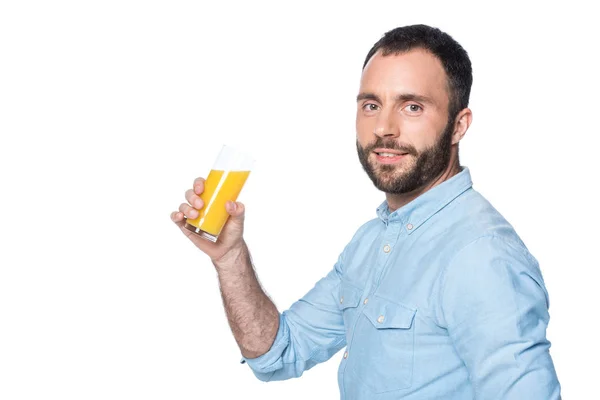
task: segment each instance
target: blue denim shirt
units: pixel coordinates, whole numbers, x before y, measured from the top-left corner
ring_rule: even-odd
[[[361,226],[340,256],[332,271],[318,282],[305,296],[280,315],[280,327],[271,349],[259,358],[245,359],[258,378],[265,381],[297,377],[318,363],[326,361],[346,346],[338,374],[341,399],[509,399],[548,400],[560,398],[560,387],[549,352],[550,342],[545,338],[548,321],[548,296],[538,264],[510,225],[483,196],[474,190],[468,168],[463,167],[461,172],[390,214],[386,201],[377,210],[378,217]]]

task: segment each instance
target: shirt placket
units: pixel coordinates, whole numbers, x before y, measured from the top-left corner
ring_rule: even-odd
[[[368,303],[369,297],[379,285],[379,281],[389,261],[388,261],[398,243],[398,238],[401,231],[401,223],[397,221],[386,223],[386,229],[381,239],[375,245],[379,247],[376,251],[376,261],[373,269],[371,273],[367,284],[368,288],[364,293],[366,293],[357,311],[357,316],[354,321],[352,327],[346,350],[343,356],[342,377],[343,377],[342,394],[342,398],[345,398],[346,380],[346,375],[347,361],[350,356],[356,326],[360,318],[363,309]]]
[[[379,285],[382,276],[384,272],[389,266],[389,260],[394,254],[398,252],[399,243],[399,236],[402,230],[402,224],[398,219],[393,221],[389,222],[385,233],[380,243],[380,247],[377,253],[377,261],[375,270],[372,278],[369,283],[370,286],[368,291],[369,295],[373,294]]]

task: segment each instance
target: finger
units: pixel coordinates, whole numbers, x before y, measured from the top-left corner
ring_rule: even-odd
[[[226,204],[226,210],[230,215],[232,217],[236,219],[241,219],[243,220],[245,212],[245,206],[244,204],[240,202],[236,202],[228,201]]]
[[[199,195],[200,194],[204,191],[205,184],[204,186],[205,179],[201,177],[194,179],[193,190],[194,192]]]
[[[186,217],[194,219],[198,216],[198,211],[189,205],[185,203],[182,203],[179,208],[179,211],[183,213]]]
[[[184,219],[184,214],[181,212],[175,211],[173,212],[172,212],[170,216],[172,221],[178,225],[182,225],[184,223],[185,217]]]
[[[197,209],[201,209],[204,205],[204,203],[201,199],[200,197],[195,194],[193,189],[189,189],[191,190],[186,191],[185,196],[186,199],[190,205]]]

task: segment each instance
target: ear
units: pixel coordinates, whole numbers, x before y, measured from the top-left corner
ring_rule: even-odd
[[[473,116],[471,111],[469,108],[465,108],[460,111],[455,120],[454,127],[454,131],[452,137],[452,144],[457,144],[463,137],[471,124]]]

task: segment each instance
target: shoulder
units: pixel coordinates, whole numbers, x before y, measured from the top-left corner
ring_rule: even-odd
[[[497,232],[491,231],[471,238],[454,251],[448,261],[448,267],[460,268],[461,265],[469,265],[507,263],[516,264],[533,265],[537,266],[537,262],[520,239],[516,235],[498,234]]]
[[[523,244],[509,236],[487,234],[474,239],[457,250],[448,263],[442,276],[442,293],[459,298],[466,295],[473,298],[489,298],[498,293],[520,293],[533,292],[544,295],[543,296],[548,307],[548,296],[537,260],[532,256]]]
[[[456,216],[449,219],[446,229],[448,238],[453,238],[451,253],[457,253],[461,251],[475,251],[480,247],[485,247],[491,250],[504,250],[508,249],[523,254],[529,254],[525,245],[513,227],[489,201],[474,189],[470,189],[448,206],[445,214]]]
[[[488,200],[474,190],[470,190],[452,206],[449,212],[462,217],[454,219],[451,225],[447,227],[447,238],[444,242],[445,252],[445,267],[442,276],[442,284],[450,282],[457,286],[471,285],[482,279],[491,280],[505,280],[516,282],[523,277],[528,276],[543,287],[543,281],[538,262],[530,252],[513,227],[492,205]]]

